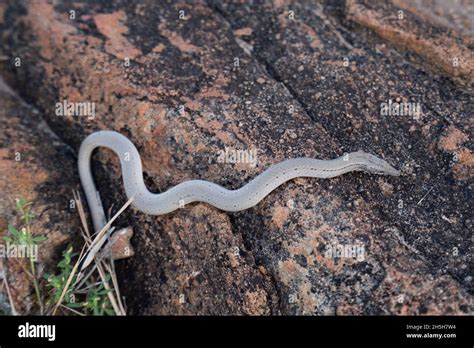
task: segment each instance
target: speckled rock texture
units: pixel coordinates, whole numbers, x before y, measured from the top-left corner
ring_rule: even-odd
[[[79,190],[80,188],[71,149],[62,142],[49,128],[37,110],[26,104],[0,80],[0,175],[0,239],[6,234],[8,223],[18,228],[22,224],[18,211],[15,207],[15,200],[21,197],[29,202],[33,202],[32,211],[34,217],[31,227],[34,236],[48,236],[48,240],[42,243],[38,250],[39,272],[54,273],[57,257],[68,241],[78,241],[80,222],[76,210],[71,208],[70,201],[73,197],[72,190]],[[35,297],[30,278],[24,270],[29,270],[29,264],[25,258],[4,257],[0,258],[0,283],[3,285],[3,278],[7,279],[16,311],[20,314],[37,312],[34,306]],[[6,297],[0,299],[0,309],[4,308],[7,302]],[[6,296],[6,288],[2,286],[2,291]]]
[[[39,112],[29,114],[27,127],[22,123],[26,116],[20,104],[2,107],[2,168],[0,187],[14,195],[26,185],[35,204],[51,210],[56,224],[42,227],[66,242],[80,227],[78,216],[54,210],[73,187],[79,187],[74,156],[83,138],[96,130],[116,130],[129,137],[136,145],[143,159],[145,182],[151,191],[160,192],[185,180],[199,178],[237,189],[270,165],[288,158],[305,156],[328,159],[359,149],[379,155],[404,173],[398,178],[355,173],[328,180],[299,178],[278,188],[253,209],[229,214],[199,202],[164,216],[148,216],[130,208],[117,222],[118,227],[131,226],[135,232],[132,242],[136,255],[116,263],[121,290],[130,314],[366,315],[393,314],[472,314],[472,185],[474,160],[472,141],[474,66],[472,27],[473,1],[455,1],[445,18],[423,1],[304,1],[186,2],[134,1],[94,2],[90,1],[32,1],[0,3],[0,31],[4,58],[0,71],[11,87]],[[106,207],[116,212],[125,201],[118,159],[109,150],[100,150],[94,158],[94,171]],[[56,116],[55,104],[62,101],[95,103],[95,117]],[[8,157],[20,143],[36,154],[35,161],[45,175],[35,175]],[[257,166],[246,163],[221,163],[219,153],[226,150],[258,150]],[[409,115],[383,114],[382,105],[388,101],[418,104],[421,112]],[[38,127],[43,121],[59,139],[58,149]],[[2,197],[2,228],[12,218]],[[56,188],[52,193],[41,191],[45,181]],[[47,266],[57,262],[53,253],[42,261]],[[50,151],[58,151],[63,160],[51,160]]]

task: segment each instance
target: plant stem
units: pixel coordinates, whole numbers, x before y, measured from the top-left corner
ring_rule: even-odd
[[[40,309],[40,313],[42,316],[43,312],[43,303],[39,286],[37,279],[35,267],[35,263],[31,255],[30,256],[30,262],[32,277],[37,298]],[[26,213],[22,208],[22,215],[27,217],[25,219],[27,232],[29,236],[33,236],[32,235],[30,227],[30,221],[28,217],[28,210]]]
[[[40,313],[42,316],[43,312],[43,304],[40,291],[39,288],[39,286],[36,275],[35,266],[34,262],[32,258],[30,258],[30,262],[32,275],[34,285],[36,294],[40,308]]]

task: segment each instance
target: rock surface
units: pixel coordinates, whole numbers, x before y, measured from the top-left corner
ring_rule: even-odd
[[[0,116],[1,120],[0,131],[0,171],[1,175],[0,186],[0,209],[2,213],[0,217],[0,238],[6,235],[8,223],[18,228],[22,223],[15,205],[16,199],[22,198],[33,203],[32,210],[34,217],[31,227],[34,236],[47,236],[48,240],[40,244],[38,250],[39,272],[54,273],[58,254],[68,241],[77,241],[79,236],[80,222],[76,210],[69,205],[73,195],[72,190],[80,190],[73,152],[53,133],[42,119],[37,110],[26,104],[9,90],[2,80],[0,80]],[[5,257],[0,261],[0,283],[6,276],[15,308],[18,314],[35,313],[34,303],[36,299],[30,278],[23,270],[29,270],[29,265],[24,258]],[[3,293],[7,289],[2,287]]]
[[[55,204],[66,202],[71,188],[79,185],[73,154],[65,152],[61,160],[51,160],[52,140],[36,128],[43,120],[60,138],[59,148],[78,148],[83,138],[95,130],[117,130],[134,141],[143,159],[146,184],[157,193],[193,177],[207,180],[236,189],[272,164],[288,158],[304,156],[329,159],[360,148],[384,158],[404,173],[398,178],[351,174],[329,180],[297,179],[277,189],[256,207],[239,213],[225,213],[200,202],[165,216],[149,216],[130,209],[119,219],[118,226],[133,226],[135,257],[117,262],[119,281],[130,314],[314,314],[319,315],[374,314],[472,314],[472,220],[469,194],[472,184],[474,160],[470,130],[472,126],[474,67],[472,36],[434,21],[399,0],[376,5],[365,1],[350,0],[321,2],[229,2],[165,3],[150,1],[93,4],[81,1],[33,1],[0,3],[0,25],[5,57],[0,71],[11,86],[28,102],[41,112],[29,115],[33,128],[22,127],[22,106],[4,98],[7,109],[2,111],[2,133],[3,150],[1,186],[13,194],[30,192],[35,205],[54,210]],[[108,150],[100,150],[94,161],[94,168],[105,206],[116,212],[125,201],[118,159]],[[45,227],[57,243],[66,241],[81,227],[76,213],[53,211],[55,226]],[[56,102],[95,102],[95,117],[56,116]],[[32,175],[28,166],[37,163],[15,164],[10,158],[18,143],[37,153],[44,175]],[[244,163],[220,163],[219,152],[227,150],[258,150],[257,167]],[[381,115],[381,104],[390,102],[420,103],[422,112],[412,115]],[[45,181],[54,186],[54,197],[40,189]],[[8,213],[2,216],[2,227],[14,217]],[[46,267],[55,263],[52,255],[44,260]],[[11,178],[30,175],[26,183]],[[2,200],[2,212],[12,205]],[[403,20],[397,17],[403,8]]]

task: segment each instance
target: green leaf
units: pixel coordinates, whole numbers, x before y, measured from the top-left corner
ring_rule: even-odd
[[[112,291],[112,290],[110,287],[109,289],[105,289],[97,292],[97,295],[105,295]]]
[[[106,308],[104,309],[106,314],[110,316],[114,316],[116,315],[115,311],[111,309]]]
[[[21,197],[16,200],[16,205],[17,209],[22,210],[26,204],[26,200],[22,197]]]
[[[9,224],[8,225],[8,232],[14,236],[18,236],[20,232],[13,226]]]
[[[72,303],[67,303],[66,306],[72,308],[79,308],[83,307],[83,304],[80,302],[76,302]]]
[[[35,237],[31,240],[34,242],[40,242],[48,240],[48,237],[44,236],[37,236],[39,237]]]

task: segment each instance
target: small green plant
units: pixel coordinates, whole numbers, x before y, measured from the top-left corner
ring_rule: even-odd
[[[125,315],[125,311],[117,290],[114,286],[116,282],[116,276],[111,286],[113,267],[107,264],[107,260],[94,259],[94,268],[90,268],[87,272],[83,270],[77,272],[81,257],[77,253],[73,253],[73,247],[69,245],[62,253],[62,257],[57,266],[57,274],[46,274],[41,277],[47,279],[47,286],[51,291],[51,295],[46,303],[47,309],[43,303],[43,299],[39,284],[40,277],[37,273],[36,264],[38,245],[48,239],[44,236],[34,236],[31,227],[34,216],[29,203],[24,198],[18,198],[16,202],[16,207],[20,214],[21,223],[18,227],[8,224],[8,234],[2,238],[9,244],[23,246],[32,251],[28,255],[31,270],[23,269],[32,279],[34,286],[38,305],[40,309],[40,314],[55,315],[57,309],[61,307],[80,315]],[[74,194],[80,210],[80,215],[83,226],[83,231],[88,231],[87,223],[83,217],[85,216],[77,194]],[[85,240],[89,241],[91,235],[83,233]],[[4,309],[0,311],[0,315],[6,314]],[[89,245],[88,252],[93,252]]]
[[[77,254],[73,254],[73,250],[72,246],[68,246],[66,250],[62,254],[63,257],[58,264],[59,274],[57,275],[45,274],[44,277],[48,282],[48,284],[52,289],[52,295],[50,300],[53,304],[59,302],[65,287],[68,279],[72,271],[73,267],[71,263],[73,257]],[[72,292],[72,288],[69,288],[66,292],[64,299],[65,304],[74,303],[74,296]],[[71,281],[74,285],[76,278],[76,274]]]
[[[16,207],[20,214],[20,220],[22,221],[22,225],[19,230],[12,225],[8,224],[8,235],[3,237],[6,242],[15,245],[24,246],[33,250],[33,247],[48,239],[46,236],[33,236],[31,228],[31,223],[34,217],[34,216],[30,208],[31,203],[26,202],[25,198],[20,198],[16,200]],[[30,252],[29,256],[31,275],[35,290],[39,307],[40,307],[40,313],[43,314],[43,302],[36,272],[36,263],[35,258]]]
[[[101,283],[97,286],[90,288],[87,294],[86,300],[83,304],[87,314],[91,314],[96,316],[111,315],[116,315],[112,307],[109,299],[107,295],[112,289],[105,289],[103,283]]]
[[[77,289],[73,286],[69,286],[65,293],[61,304],[69,308],[78,310],[82,310],[83,314],[100,316],[105,315],[114,315],[116,314],[112,307],[109,299],[107,295],[112,289],[105,289],[103,283],[88,283],[86,288],[87,294],[85,295],[83,289]],[[73,269],[73,259],[78,255],[73,252],[72,246],[68,246],[66,250],[62,254],[62,258],[58,264],[59,274],[55,275],[45,274],[44,277],[48,282],[48,286],[52,288],[52,294],[49,302],[56,304],[60,301],[66,285]],[[77,275],[74,275],[70,284],[75,285],[77,280]],[[110,276],[106,276],[106,281],[110,281]]]

